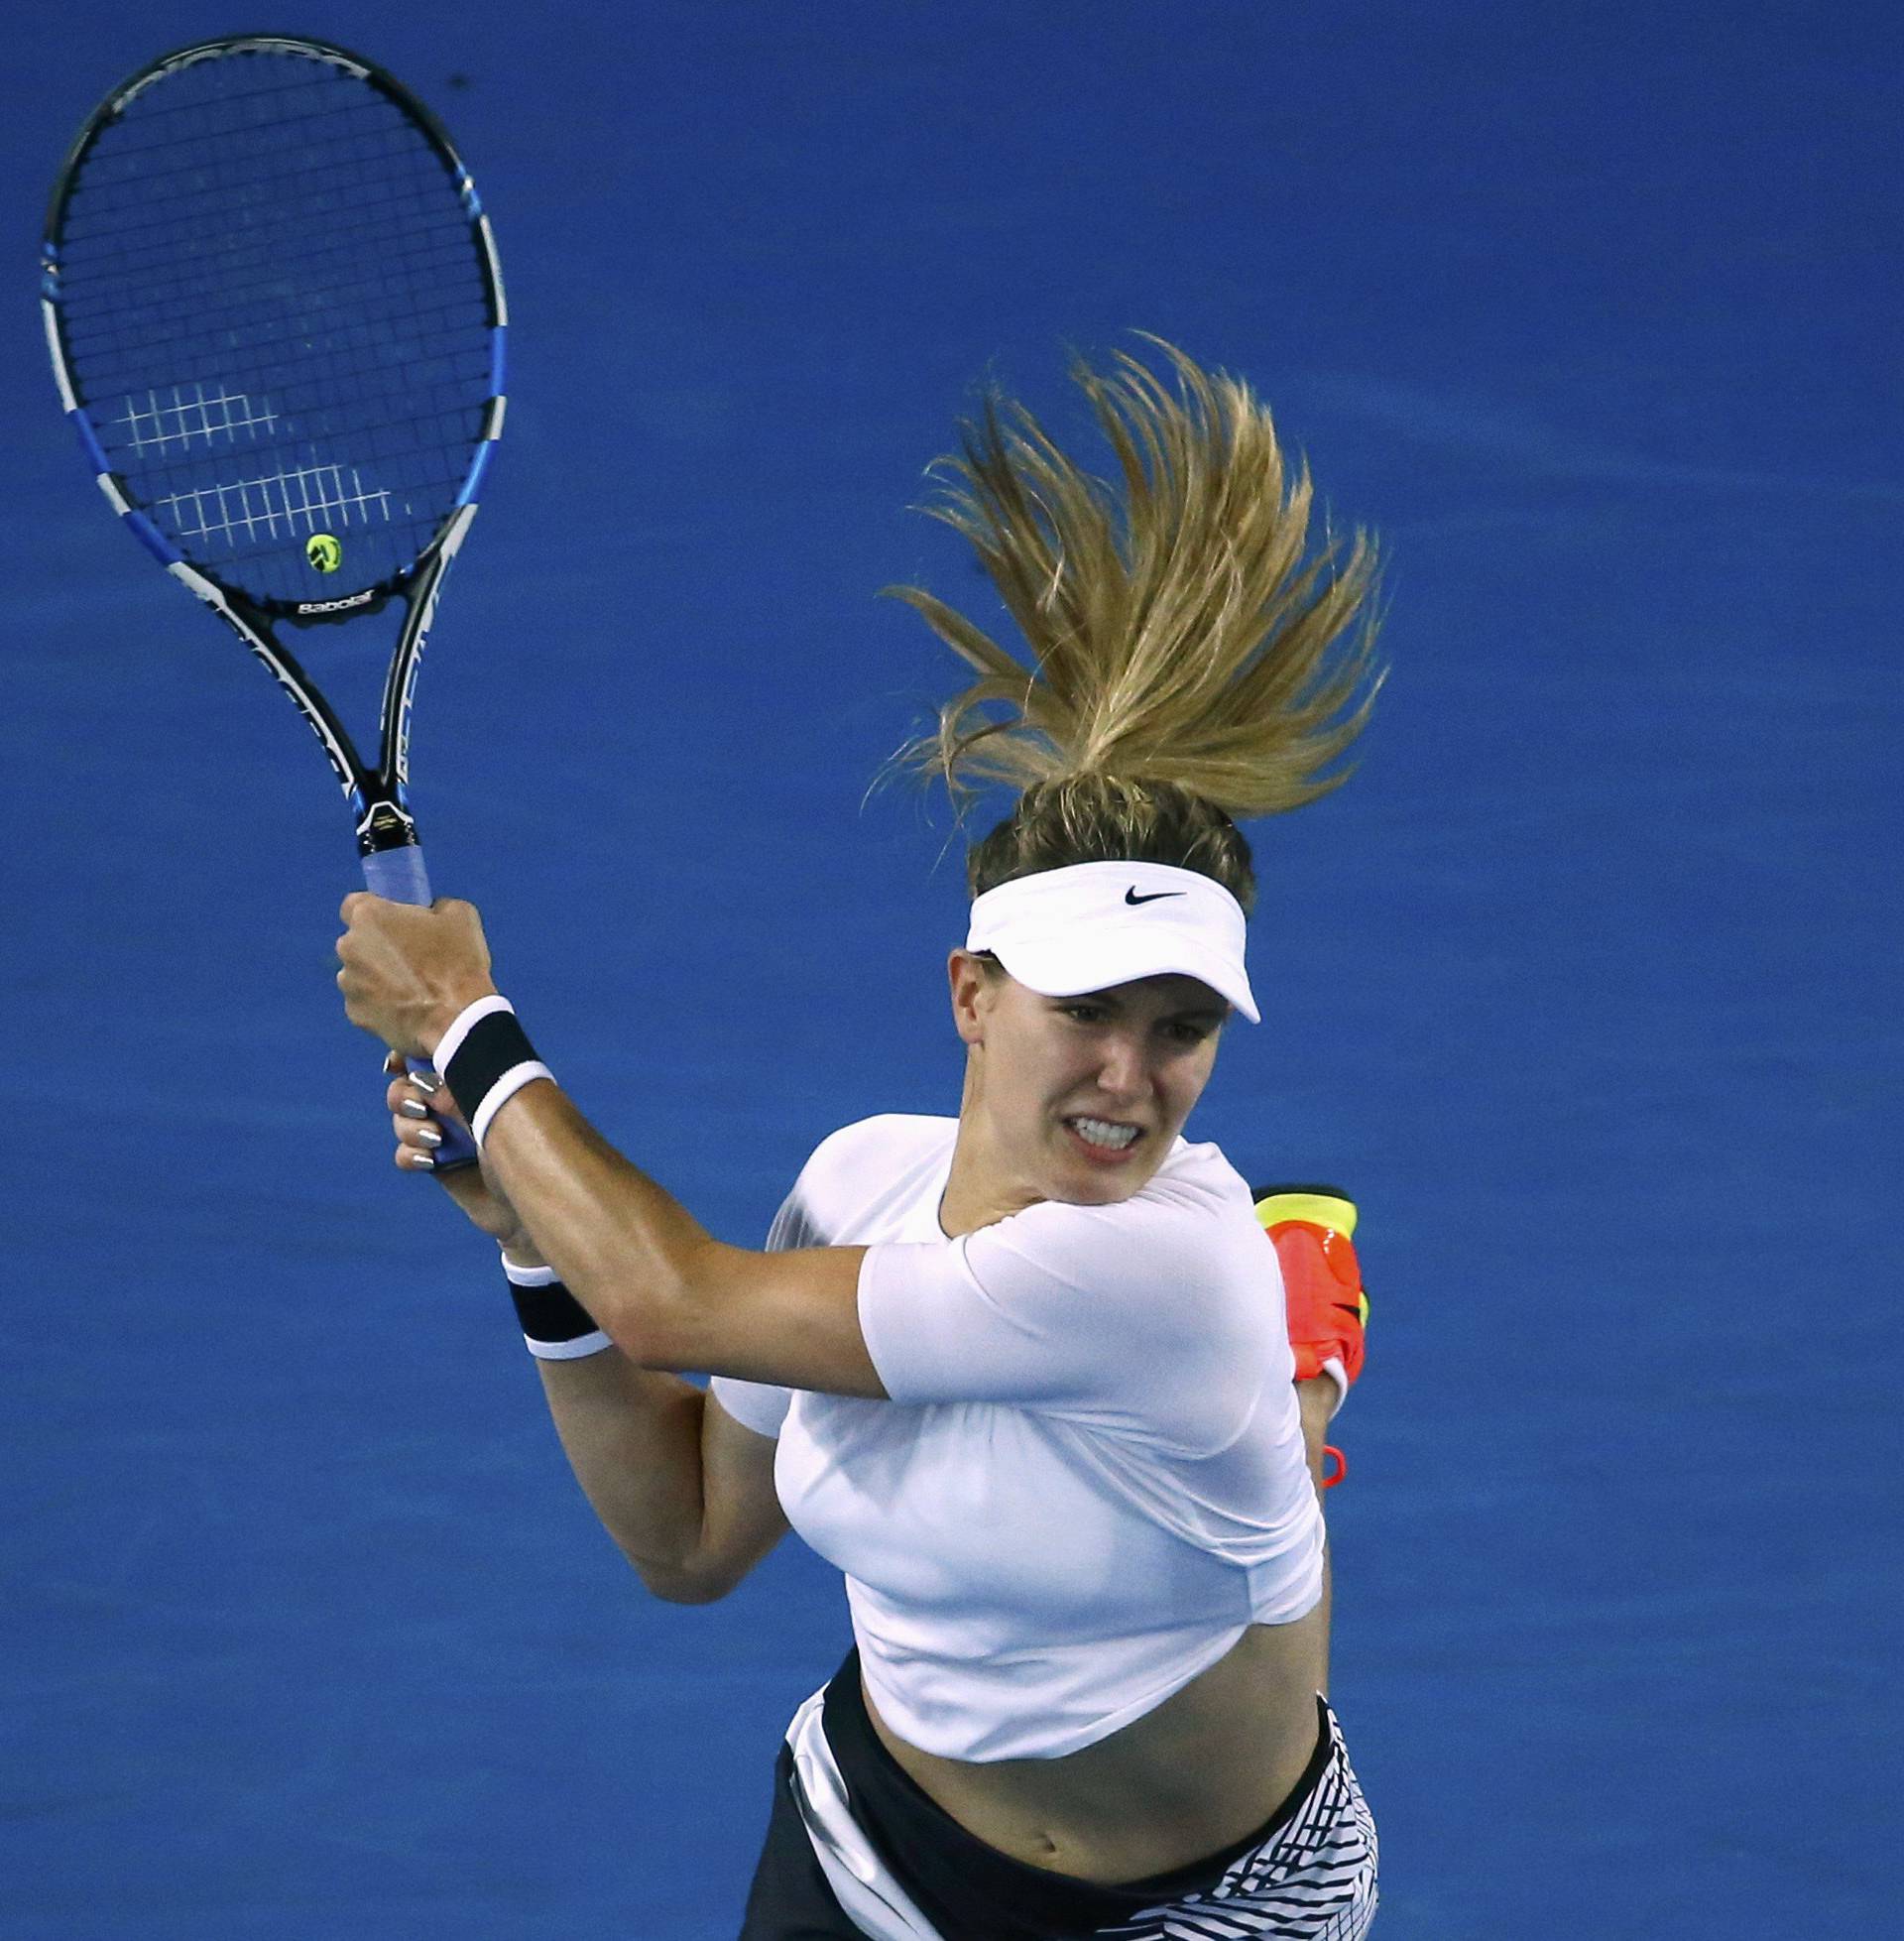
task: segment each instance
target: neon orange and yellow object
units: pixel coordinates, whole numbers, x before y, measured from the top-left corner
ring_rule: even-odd
[[[1256,1190],[1253,1208],[1276,1253],[1284,1286],[1288,1328],[1299,1382],[1328,1374],[1339,1379],[1346,1393],[1363,1372],[1368,1304],[1353,1241],[1358,1215],[1354,1201],[1333,1189],[1314,1187],[1269,1187]],[[1329,1487],[1342,1480],[1348,1468],[1342,1452],[1332,1447],[1325,1452],[1336,1459],[1334,1473],[1325,1477]]]

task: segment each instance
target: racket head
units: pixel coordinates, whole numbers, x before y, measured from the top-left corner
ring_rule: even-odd
[[[152,552],[189,583],[198,577],[262,615],[307,621],[349,615],[408,588],[422,561],[460,542],[503,421],[506,301],[493,236],[471,179],[438,120],[377,64],[332,43],[256,34],[193,44],[157,59],[112,90],[79,130],[51,195],[43,260],[43,312],[60,398],[107,499]]]

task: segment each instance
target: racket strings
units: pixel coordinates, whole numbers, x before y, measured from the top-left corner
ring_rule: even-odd
[[[194,438],[202,439],[207,450],[215,449],[214,440],[221,437],[230,441],[223,449],[235,449],[241,430],[250,444],[258,443],[258,426],[275,429],[280,415],[264,400],[220,390],[206,397],[202,386],[195,386],[191,397],[177,395],[168,403],[149,390],[143,407],[137,398],[127,398],[125,412],[109,423],[119,432],[113,442],[140,455],[151,452],[165,456],[175,445],[189,453]],[[439,448],[440,439],[413,436],[408,444],[381,436],[376,449],[379,457],[426,456]],[[441,411],[420,411],[405,417],[393,414],[381,423],[379,432],[387,434],[420,426],[440,427]]]
[[[273,248],[266,243],[247,249],[238,243],[204,243],[191,261],[181,263],[175,244],[144,258],[122,249],[95,266],[86,256],[79,259],[81,266],[68,280],[68,288],[81,292],[103,277],[142,276],[147,292],[196,294],[207,264],[213,262],[222,279],[257,276],[271,271],[275,261]],[[464,267],[469,244],[466,233],[401,237],[386,251],[375,274],[351,275],[364,264],[361,240],[355,233],[331,246],[308,250],[304,259],[310,277],[324,277],[324,292],[333,297],[344,292],[380,288],[391,269],[439,279]]]
[[[386,99],[340,68],[308,78],[288,77],[259,88],[233,87],[229,68],[217,78],[214,134],[221,138],[241,133],[259,147],[299,145],[299,130],[317,121],[332,126],[346,116],[376,114]],[[160,87],[148,102],[138,102],[137,119],[128,123],[129,137],[115,147],[114,155],[134,173],[145,155],[172,153],[193,132],[203,132],[206,119],[205,97],[182,98],[188,91],[170,84]],[[340,79],[358,90],[348,95],[338,93]],[[303,111],[290,105],[301,96],[310,105]],[[258,61],[258,55],[233,55],[224,59]]]
[[[334,153],[324,159],[289,157],[294,166],[273,174],[252,167],[244,179],[244,202],[221,209],[226,219],[288,202],[305,207],[346,187],[353,188],[352,213],[375,214],[380,204],[386,212],[419,194],[433,200],[440,183],[428,175],[412,183],[378,181],[366,172],[392,162],[407,165],[419,158],[413,144],[363,144],[349,153]],[[198,186],[220,158],[208,157],[172,173],[180,186],[170,187],[164,171],[97,189],[89,182],[72,200],[67,234],[82,245],[96,232],[110,235],[123,232],[142,208],[146,218],[137,227],[150,230],[152,197],[165,196],[175,210],[185,210],[198,198]],[[434,166],[434,157],[421,153]]]
[[[150,389],[143,412],[136,399],[128,398],[126,414],[112,423],[126,426],[121,442],[140,454],[153,449],[163,454],[175,443],[189,451],[192,437],[203,437],[208,449],[216,436],[223,435],[235,440],[241,430],[254,436],[258,425],[275,428],[278,414],[246,393],[229,391],[220,386],[207,398],[202,384],[194,386],[191,399],[180,397],[180,387],[175,385],[172,403],[164,405]]]
[[[330,379],[393,374],[401,381],[385,394],[357,389],[350,397],[353,410],[370,405],[379,396],[402,397],[415,385],[414,367],[391,356],[386,338],[379,332],[353,327],[330,329],[326,348],[331,360],[326,375]],[[284,373],[286,349],[299,341],[296,333],[259,331],[248,342],[235,330],[228,339],[222,360],[227,383],[247,374],[257,377]],[[488,370],[487,344],[478,340],[455,363],[457,380],[485,378]],[[184,329],[168,338],[154,334],[150,349],[161,356],[173,345],[181,356],[198,346],[200,338]],[[455,312],[418,306],[411,320],[426,324],[434,317],[453,318]],[[113,339],[93,338],[91,355],[102,361],[111,355]],[[374,352],[368,357],[352,357],[353,352]],[[141,364],[152,363],[152,357],[141,357]]]
[[[225,128],[278,126],[298,117],[286,113],[284,104],[301,92],[323,100],[331,113],[329,87],[338,76],[360,80],[354,70],[322,59],[310,49],[223,49],[212,60],[238,60],[252,63],[249,68],[228,66],[218,72],[211,87],[219,100],[221,123]],[[162,130],[171,120],[203,114],[204,93],[180,89],[175,84],[181,73],[206,66],[200,61],[149,78],[117,104],[122,112],[138,99],[141,127]],[[245,84],[251,78],[260,79],[258,87]]]
[[[453,511],[484,429],[493,386],[493,295],[469,208],[442,155],[393,100],[343,69],[294,56],[247,53],[177,70],[102,128],[80,168],[60,239],[63,327],[76,390],[91,412],[109,459],[139,503],[179,548],[255,598],[285,600],[336,597],[402,574]],[[345,542],[312,557],[304,544],[320,531]],[[319,557],[349,574],[320,577]],[[286,73],[260,85],[266,67]]]
[[[349,532],[354,510],[359,524],[372,525],[390,518],[388,490],[366,488],[356,468],[331,463],[177,493],[157,503],[171,511],[173,528],[184,537],[200,540],[254,538],[261,530],[275,541],[281,522],[288,537],[304,539],[331,528]]]

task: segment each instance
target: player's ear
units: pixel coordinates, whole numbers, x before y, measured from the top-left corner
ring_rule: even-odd
[[[985,964],[977,955],[963,949],[954,949],[948,957],[948,977],[953,1021],[961,1039],[969,1045],[981,1042],[983,1035],[985,1001],[988,983]]]

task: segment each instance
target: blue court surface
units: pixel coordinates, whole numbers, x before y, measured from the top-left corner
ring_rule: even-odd
[[[1380,1826],[1390,1941],[1789,1941],[1897,1932],[1899,1409],[1900,254],[1901,14],[1884,4],[1140,3],[649,4],[614,9],[334,5],[274,17],[79,0],[13,19],[0,138],[16,288],[0,371],[9,854],[0,1480],[0,1935],[5,1941],[722,1940],[735,1932],[783,1722],[848,1642],[838,1580],[790,1540],[727,1603],[690,1610],[648,1601],[568,1479],[486,1244],[389,1162],[376,1048],[344,1024],[332,984],[335,904],[357,881],[347,821],[316,746],[261,669],[113,525],[59,417],[32,294],[40,202],[72,130],[105,87],[167,47],[242,25],[323,34],[378,58],[443,112],[493,210],[514,307],[509,430],[438,621],[416,711],[416,796],[438,889],[483,906],[504,985],[584,1109],[724,1238],[757,1238],[811,1145],[869,1111],[956,1108],[942,954],[963,935],[960,852],[942,804],[867,784],[958,672],[886,583],[919,578],[988,621],[997,610],[955,539],[907,509],[989,378],[1079,432],[1063,361],[1156,332],[1257,383],[1342,523],[1382,535],[1392,675],[1351,787],[1253,834],[1263,892],[1251,952],[1266,1025],[1233,1033],[1194,1131],[1257,1175],[1340,1179],[1360,1196],[1374,1314],[1368,1377],[1339,1425],[1354,1477],[1330,1502],[1339,1575],[1335,1697]],[[325,668],[375,678],[377,643]]]

